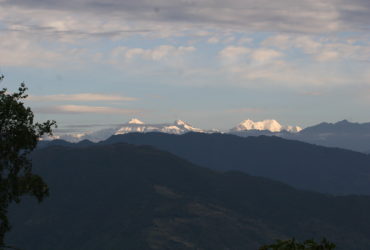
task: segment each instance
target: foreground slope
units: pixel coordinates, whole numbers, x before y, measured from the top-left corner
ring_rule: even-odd
[[[365,154],[346,150],[313,145],[306,143],[268,136],[252,137],[245,138],[224,134],[213,134],[191,133],[183,135],[173,135],[158,133],[134,133],[125,135],[114,136],[102,143],[108,144],[118,142],[124,142],[142,145],[151,145],[162,150],[168,151],[199,165],[217,170],[239,170],[252,175],[261,176],[281,181],[298,188],[334,194],[365,194],[370,195],[370,156]]]
[[[337,243],[340,249],[370,249],[370,213],[370,198],[357,196],[336,197],[305,191],[299,191],[281,183],[258,177],[254,177],[238,172],[220,173],[196,166],[171,154],[157,150],[147,146],[136,146],[124,144],[110,144],[75,148],[60,146],[48,147],[37,151],[33,154],[34,168],[46,181],[50,187],[51,196],[41,204],[25,199],[20,205],[15,206],[12,215],[13,230],[8,238],[8,243],[29,250],[90,249],[257,249],[261,244],[270,242],[276,238],[295,237],[299,239],[325,236]]]

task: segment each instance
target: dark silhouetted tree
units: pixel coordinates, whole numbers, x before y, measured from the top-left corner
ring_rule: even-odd
[[[45,134],[52,135],[52,127],[56,127],[55,121],[47,121],[43,123],[34,123],[34,115],[30,108],[25,106],[22,101],[28,96],[24,93],[28,90],[23,82],[16,93],[10,93],[4,88],[0,90],[0,249],[4,248],[4,241],[5,233],[10,230],[10,226],[8,218],[8,208],[11,202],[20,202],[21,196],[26,195],[35,196],[40,202],[48,193],[48,187],[41,177],[32,173],[32,164],[29,158],[29,154],[34,150],[40,137]],[[0,83],[5,76],[0,75]]]

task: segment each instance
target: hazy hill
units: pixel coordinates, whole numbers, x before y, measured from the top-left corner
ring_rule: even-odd
[[[113,136],[102,143],[107,144],[121,142],[143,145],[152,145],[159,149],[171,152],[196,164],[217,170],[239,170],[252,175],[267,177],[287,183],[295,187],[334,194],[370,194],[370,156],[360,153],[347,150],[313,145],[306,143],[268,136],[250,137],[244,138],[226,134],[216,134],[188,133],[184,135],[174,135],[158,133],[133,133],[129,134]]]
[[[277,130],[271,131],[267,129],[262,130],[258,130],[248,127],[244,129],[242,128],[237,130],[231,129],[229,133],[244,137],[262,135],[276,136],[284,138],[302,141],[314,144],[332,147],[337,147],[367,153],[370,151],[370,123],[353,123],[345,120],[334,123],[329,123],[325,122],[312,126],[306,128],[302,130],[294,132],[293,133],[286,130]]]
[[[339,197],[297,190],[281,183],[258,177],[254,177],[238,172],[220,173],[196,166],[171,154],[157,150],[147,146],[136,146],[124,144],[113,144],[84,147],[74,147],[52,146],[37,151],[33,154],[34,168],[49,184],[51,196],[40,205],[26,199],[12,211],[13,230],[8,239],[8,243],[29,250],[52,250],[67,249],[72,250],[131,249],[255,249],[263,243],[267,243],[276,238],[295,237],[299,239],[325,236],[337,243],[340,249],[353,250],[370,249],[370,198],[357,196]],[[197,135],[192,134],[181,138],[190,138]]]
[[[354,150],[362,152],[368,152],[370,148],[370,123],[354,123],[344,120],[336,123],[321,123],[317,125],[303,129],[300,133],[296,134],[291,134],[290,136],[295,139],[326,146],[337,147]]]

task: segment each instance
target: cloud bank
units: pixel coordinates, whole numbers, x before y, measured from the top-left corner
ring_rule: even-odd
[[[155,30],[163,35],[170,30],[191,29],[201,25],[207,28],[221,28],[248,31],[307,32],[307,33],[368,30],[370,25],[370,18],[368,14],[370,10],[370,2],[366,0],[304,0],[300,1],[288,0],[273,1],[267,0],[256,1],[252,0],[231,0],[227,1],[213,0],[194,1],[190,0],[162,0],[158,1],[138,0],[108,0],[101,2],[90,0],[59,1],[54,0],[3,0],[1,3],[2,9],[7,11],[3,19],[7,19],[11,29],[25,29],[42,30],[47,32],[66,33],[77,35],[110,36],[121,36],[131,32],[144,33]],[[125,24],[128,21],[135,22],[134,26]],[[89,22],[81,22],[81,18],[88,18]],[[9,17],[14,14],[24,14],[16,16]],[[61,18],[67,11],[68,15]],[[91,25],[92,29],[86,29]]]
[[[63,94],[53,95],[39,96],[35,96],[33,95],[29,96],[28,100],[35,101],[88,101],[134,101],[138,99],[131,97],[126,97],[118,95],[94,94],[96,93],[81,93],[79,94]]]
[[[61,106],[43,107],[34,108],[35,111],[39,113],[46,114],[87,114],[91,113],[96,114],[129,114],[131,115],[140,113],[143,111],[121,108],[110,107],[104,106],[97,106],[77,105],[59,105]]]

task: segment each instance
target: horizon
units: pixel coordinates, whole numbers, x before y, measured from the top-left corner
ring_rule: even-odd
[[[178,122],[184,123],[194,129],[201,129],[197,132],[203,133],[215,132],[218,133],[233,133],[239,126],[248,121],[252,122],[256,126],[265,128],[239,128],[239,131],[247,131],[252,130],[259,131],[264,132],[262,131],[279,132],[286,131],[290,133],[295,134],[305,129],[323,124],[329,124],[334,125],[340,123],[347,122],[353,124],[360,124],[358,125],[370,124],[370,122],[363,123],[350,121],[346,119],[334,122],[325,122],[325,121],[305,127],[301,127],[297,125],[291,124],[281,124],[277,119],[253,120],[248,118],[228,128],[224,129],[219,128],[215,127],[211,128],[205,128],[194,126],[191,122],[184,120],[178,119],[174,121],[164,121],[157,123],[146,121],[133,117],[125,122],[113,124],[82,124],[66,125],[62,128],[55,128],[53,134],[55,135],[50,139],[58,139],[64,136],[78,136],[75,138],[79,138],[79,136],[86,135],[107,129],[115,129],[116,132],[123,128],[128,127],[137,127],[156,126],[159,128],[162,126],[171,126],[173,125],[178,126]],[[273,131],[273,128],[269,128],[262,124],[267,124],[270,122],[277,122],[278,126],[282,126],[280,131]],[[150,130],[146,132],[159,132],[156,130]],[[174,132],[162,132],[163,133],[167,133],[171,134]],[[299,130],[291,130],[295,128]],[[139,132],[137,131],[130,131],[133,132]],[[260,126],[256,125],[260,123]],[[182,132],[178,133],[182,135]],[[196,132],[198,131],[191,131]]]
[[[113,124],[121,124],[134,117],[152,124],[165,123],[180,119],[198,128],[227,130],[246,119],[257,121],[274,119],[283,125],[299,126],[303,128],[325,122],[334,123],[345,119],[352,122],[369,122],[368,107],[370,103],[370,6],[367,0],[343,1],[309,1],[293,2],[286,0],[272,3],[268,1],[166,1],[120,1],[112,0],[99,4],[91,0],[83,0],[58,2],[53,0],[15,0],[0,0],[0,10],[3,14],[0,18],[0,54],[0,74],[5,74],[5,79],[0,85],[14,91],[24,81],[29,89],[29,98],[25,101],[35,113],[37,120],[53,119],[57,121],[60,129],[67,129],[72,126],[84,126],[91,129]]]

